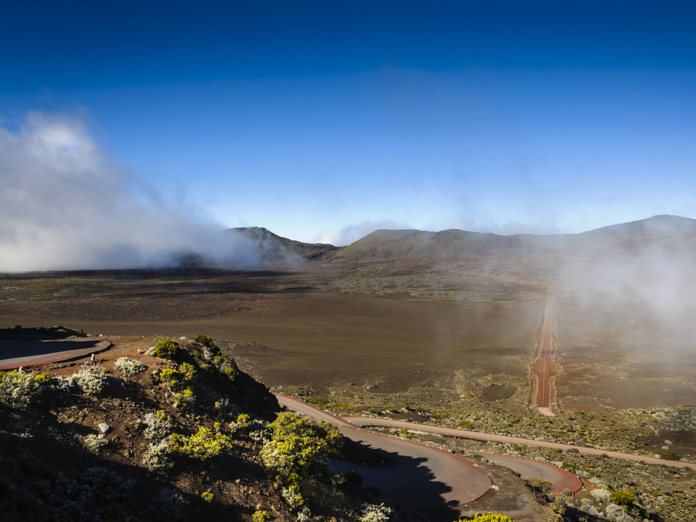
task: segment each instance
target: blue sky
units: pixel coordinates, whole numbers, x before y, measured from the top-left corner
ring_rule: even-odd
[[[0,4],[0,123],[8,136],[21,136],[27,121],[62,121],[102,157],[100,165],[117,165],[137,200],[151,198],[222,226],[262,226],[294,240],[346,243],[377,228],[464,229],[500,232],[575,232],[664,213],[696,217],[696,5],[688,1],[619,2],[595,1],[350,1],[110,2],[28,2]]]

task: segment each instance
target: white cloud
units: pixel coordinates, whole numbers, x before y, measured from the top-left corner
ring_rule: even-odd
[[[106,154],[90,135],[82,119],[73,116],[30,113],[15,133],[0,125],[0,263],[0,271],[18,271],[64,269],[157,267],[175,264],[181,252],[194,251],[210,261],[247,268],[262,262],[257,246],[252,240],[234,234],[220,235],[220,226],[191,218],[192,213],[167,206],[156,193]]]

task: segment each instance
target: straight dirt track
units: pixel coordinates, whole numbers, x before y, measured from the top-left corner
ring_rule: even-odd
[[[545,307],[540,336],[538,355],[534,362],[533,369],[536,390],[535,405],[538,411],[545,415],[553,415],[551,408],[553,378],[557,373],[557,368],[554,359],[554,336],[553,331],[555,302],[552,288],[549,288]]]

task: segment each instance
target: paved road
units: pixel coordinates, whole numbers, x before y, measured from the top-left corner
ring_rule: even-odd
[[[397,438],[372,432],[358,428],[345,420],[293,398],[282,395],[275,395],[281,405],[315,419],[329,422],[337,426],[344,436],[375,452],[386,464],[382,466],[357,465],[346,462],[338,462],[333,466],[336,471],[344,472],[351,468],[356,470],[364,478],[364,485],[376,487],[383,495],[396,501],[424,508],[456,507],[461,504],[465,504],[483,496],[493,484],[487,474],[471,462],[456,454]]]
[[[0,370],[6,370],[65,361],[86,356],[106,350],[113,345],[110,341],[97,338],[80,338],[82,339],[58,340],[0,340]]]

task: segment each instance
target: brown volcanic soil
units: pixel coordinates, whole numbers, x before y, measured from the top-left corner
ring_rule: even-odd
[[[233,342],[236,360],[269,385],[329,385],[353,383],[370,386],[379,385],[382,391],[406,389],[414,385],[452,385],[456,370],[486,374],[504,372],[524,382],[528,372],[529,356],[533,350],[541,303],[527,289],[514,300],[453,302],[415,298],[404,291],[397,295],[337,295],[330,285],[329,272],[238,273],[199,269],[193,270],[104,272],[2,276],[3,300],[0,304],[0,325],[66,324],[94,335],[152,335],[164,333],[177,336],[192,336],[200,332]],[[525,397],[527,390],[517,390]]]
[[[474,260],[443,261],[405,260],[401,262],[325,263],[303,271],[234,272],[202,268],[188,269],[0,275],[0,327],[63,324],[96,335],[158,335],[192,336],[200,332],[228,341],[241,366],[271,386],[349,387],[360,393],[434,390],[447,400],[474,399],[502,407],[526,409],[531,402],[529,372],[533,360],[548,278],[553,277],[547,266],[524,261],[504,259],[485,263]],[[556,290],[556,361],[561,372],[555,378],[557,401],[552,407],[564,410],[660,406],[696,403],[696,358],[685,334],[666,338],[664,329],[650,326],[642,314],[596,307],[601,298],[580,302],[561,284]],[[656,353],[656,347],[674,347],[666,356]]]

